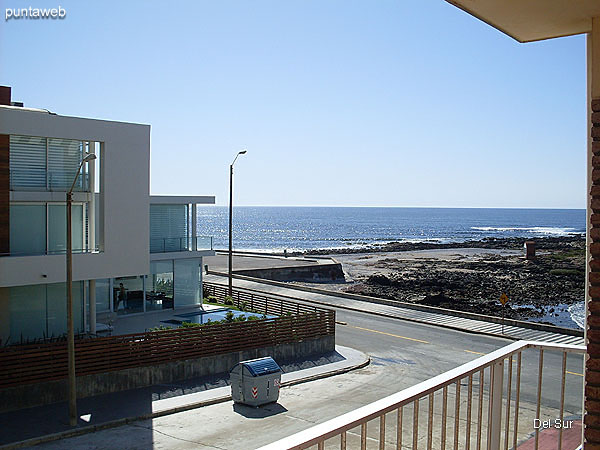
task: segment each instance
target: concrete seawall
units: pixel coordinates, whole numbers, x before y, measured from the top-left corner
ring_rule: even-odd
[[[77,377],[77,397],[81,398],[178,381],[226,372],[240,361],[268,356],[283,364],[297,359],[331,352],[335,350],[335,336],[326,336],[300,342],[245,350],[225,354],[160,364],[153,366],[140,367]],[[13,387],[0,390],[0,412],[4,412],[36,406],[65,401],[67,397],[67,379]]]
[[[236,252],[233,256],[233,273],[244,276],[285,282],[290,281],[321,282],[341,281],[345,279],[342,264],[332,258],[324,257],[309,258],[299,257],[288,257],[274,256],[267,254],[259,254],[248,252]],[[211,271],[228,272],[228,254],[218,251],[215,256],[204,258],[204,263]]]
[[[341,263],[325,264],[301,266],[301,265],[290,267],[278,267],[258,269],[234,270],[235,274],[249,277],[279,281],[300,281],[323,282],[330,282],[344,279],[344,275]]]

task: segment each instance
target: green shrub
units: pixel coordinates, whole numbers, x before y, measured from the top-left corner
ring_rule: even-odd
[[[169,326],[159,325],[159,326],[151,328],[150,327],[147,331],[153,332],[156,331],[161,331],[170,330],[173,328]]]

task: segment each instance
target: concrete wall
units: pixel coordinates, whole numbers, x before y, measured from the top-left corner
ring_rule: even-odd
[[[104,230],[104,252],[92,254],[74,254],[73,259],[73,277],[75,281],[82,280],[135,275],[149,273],[149,175],[150,153],[150,126],[61,116],[16,108],[0,108],[0,134],[12,134],[84,140],[104,143],[101,152],[101,190],[104,197],[103,223],[98,225]],[[42,255],[38,256],[8,257],[0,258],[0,287],[62,282],[66,279],[65,255]]]
[[[301,342],[247,350],[202,358],[166,363],[148,367],[142,367],[79,377],[77,379],[77,389],[79,398],[121,391],[215,374],[227,372],[240,361],[268,356],[272,357],[281,364],[293,361],[297,359],[335,351],[335,336],[326,336]],[[35,406],[65,401],[67,397],[67,379],[51,382],[27,385],[0,390],[0,413]]]
[[[234,274],[251,277],[279,281],[296,281],[327,282],[344,280],[344,275],[341,263],[332,263],[330,264],[325,264],[301,266],[280,267],[259,269],[234,270]]]

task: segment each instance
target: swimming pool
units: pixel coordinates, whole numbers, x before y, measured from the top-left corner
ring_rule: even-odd
[[[232,311],[235,318],[243,315],[247,317],[253,315],[261,318],[264,316],[261,314],[231,310],[227,308],[221,308],[223,309],[212,310],[203,312],[199,311],[182,314],[176,314],[174,319],[162,321],[162,323],[166,323],[174,325],[180,325],[184,322],[187,322],[203,324],[207,323],[209,320],[213,322],[217,321],[224,320],[228,311]],[[266,315],[266,318],[274,318],[277,316],[271,315]]]

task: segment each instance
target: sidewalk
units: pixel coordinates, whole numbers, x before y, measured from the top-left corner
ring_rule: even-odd
[[[582,429],[582,420],[566,420],[560,423],[564,426],[562,437],[562,450],[576,450],[581,447]],[[559,439],[560,429],[553,426],[540,430],[538,441],[538,450],[556,450]],[[531,435],[533,436],[518,446],[516,450],[535,450],[535,435]]]
[[[0,414],[0,449],[19,448],[123,425],[138,420],[152,418],[231,400],[228,372],[214,376],[184,381],[168,385],[157,385],[139,389],[102,395],[78,400],[79,424],[75,427],[68,426],[68,408],[66,402],[48,405]],[[347,372],[369,364],[369,358],[366,354],[347,347],[336,346],[336,352],[316,358],[283,365],[282,388]]]
[[[584,341],[581,337],[508,325],[503,328],[501,324],[440,313],[423,311],[402,307],[364,301],[321,292],[312,292],[298,288],[292,284],[286,286],[282,283],[264,280],[234,277],[233,283],[234,287],[267,294],[283,296],[298,301],[368,313],[420,323],[444,327],[460,331],[464,331],[519,340],[530,340],[564,344],[584,345]],[[204,276],[204,281],[211,283],[223,285],[227,284],[227,277],[219,275],[212,274]]]

